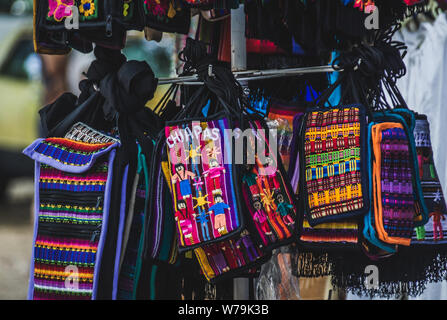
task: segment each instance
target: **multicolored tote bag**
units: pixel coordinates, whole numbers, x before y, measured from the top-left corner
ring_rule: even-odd
[[[24,150],[24,154],[35,160],[35,224],[34,241],[31,265],[29,293],[29,299],[96,299],[99,279],[99,272],[103,258],[105,239],[109,221],[109,208],[111,201],[112,180],[115,155],[119,143],[112,139],[108,142],[98,143],[89,143],[63,138],[48,138],[37,140]],[[114,258],[116,252],[110,253]]]
[[[414,227],[418,223],[425,224],[427,215],[425,204],[421,196],[418,170],[415,159],[416,151],[414,147],[414,138],[404,118],[398,115],[387,112],[386,115],[376,115],[375,120],[385,121],[372,125],[371,132],[373,161],[372,170],[374,217],[374,225],[379,239],[390,244],[410,245]]]
[[[144,24],[150,28],[164,32],[187,34],[189,31],[191,20],[190,8],[184,5],[180,5],[178,1],[170,0],[146,0],[140,1],[143,7],[144,19]]]
[[[447,244],[447,220],[446,218],[447,210],[443,193],[442,187],[439,181],[433,158],[433,154],[430,136],[430,130],[429,123],[426,116],[418,115],[415,121],[414,135],[419,169],[419,174],[425,203],[427,207],[429,215],[429,220],[424,226],[416,227],[412,240],[412,246],[441,245]]]
[[[83,52],[89,52],[93,50],[92,42],[111,48],[120,49],[125,46],[126,30],[142,30],[143,27],[139,1],[133,0],[125,0],[119,1],[113,0],[34,0],[34,39],[35,51],[39,53],[58,54],[67,53],[71,47]]]
[[[363,248],[365,249],[365,253],[370,257],[378,255],[378,252],[382,251],[390,253],[395,253],[397,250],[397,246],[383,242],[378,238],[375,225],[374,207],[372,205],[364,218],[364,223],[363,234],[365,241]],[[369,184],[370,198],[373,199],[373,177],[372,173],[374,169],[373,170],[372,156],[373,152],[372,133],[372,128],[376,123],[373,122],[368,125],[368,135],[367,139],[368,143],[368,159],[370,159],[369,169],[371,173],[368,178],[369,178]],[[386,254],[383,256],[387,256]]]
[[[367,163],[365,142],[366,138],[366,119],[364,107],[360,105],[350,105],[341,107],[325,108],[317,107],[308,111],[304,117],[302,127],[301,156],[302,170],[301,174],[303,178],[302,187],[302,196],[306,213],[306,219],[312,227],[322,223],[343,221],[349,218],[361,216],[369,210],[369,200],[366,167]]]
[[[415,222],[421,209],[419,199],[415,196],[417,192],[414,181],[418,173],[414,167],[414,163],[411,154],[412,150],[409,142],[408,131],[401,122],[382,122],[372,126],[371,131],[371,136],[373,148],[373,190],[374,218],[375,228],[379,238],[383,241],[390,244],[410,245]]]
[[[169,123],[165,130],[169,169],[171,174],[170,181],[172,185],[172,197],[177,226],[180,250],[191,249],[208,242],[219,241],[232,234],[240,232],[243,224],[238,191],[235,168],[232,162],[232,153],[231,138],[225,136],[231,128],[228,118],[220,117],[215,120],[201,119],[178,123]]]
[[[249,149],[258,151],[253,158],[254,164],[246,164],[245,169],[241,175],[242,185],[242,192],[249,215],[246,219],[248,223],[252,224],[260,237],[266,250],[270,250],[276,247],[284,245],[296,240],[299,211],[295,201],[295,196],[290,185],[287,175],[282,165],[281,158],[276,143],[277,129],[267,128],[267,124],[261,119],[250,119],[249,123],[253,134],[248,136]],[[273,144],[271,139],[275,139]]]
[[[278,149],[281,156],[282,162],[286,171],[294,170],[289,168],[290,159],[294,150],[294,132],[299,132],[299,127],[296,126],[296,118],[305,113],[306,107],[292,103],[287,103],[276,101],[272,101],[268,111],[268,117],[267,124],[269,128],[277,129],[278,133],[277,135],[278,141]]]
[[[209,282],[214,282],[236,276],[241,276],[242,272],[255,268],[266,262],[271,257],[270,253],[266,253],[259,244],[257,240],[251,235],[249,231],[245,229],[238,235],[233,238],[214,243],[207,244],[199,248],[193,250],[201,268],[203,274]]]

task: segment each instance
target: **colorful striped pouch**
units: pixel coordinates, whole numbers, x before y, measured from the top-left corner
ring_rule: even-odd
[[[360,104],[346,107],[324,108],[316,108],[308,111],[303,120],[301,150],[302,176],[304,176],[302,197],[305,203],[306,217],[311,227],[326,222],[332,222],[363,215],[369,209],[369,203],[366,164],[365,158],[366,154],[365,142],[366,136],[366,119],[364,109]]]
[[[214,282],[231,277],[240,276],[243,271],[247,271],[266,262],[270,258],[271,254],[266,254],[264,250],[259,246],[248,230],[243,230],[239,235],[229,239],[214,243],[207,244],[194,250],[195,255],[198,261],[205,278],[210,282]]]
[[[419,176],[421,180],[421,184],[425,203],[429,213],[429,218],[428,223],[423,226],[416,227],[412,239],[412,245],[423,246],[432,245],[443,245],[447,244],[447,209],[443,193],[442,187],[439,181],[433,157],[432,145],[431,144],[429,123],[426,116],[420,115],[416,117],[414,133],[419,169]]]
[[[382,241],[392,244],[410,245],[416,213],[413,194],[412,171],[411,166],[409,145],[406,133],[401,123],[384,122],[372,126],[373,162],[373,196],[375,222],[375,226],[378,236]]]
[[[111,197],[113,165],[118,142],[94,143],[86,143],[64,138],[49,138],[37,140],[23,151],[24,153],[35,161],[35,227],[28,299],[96,299],[99,273],[105,242],[105,235],[108,225]]]

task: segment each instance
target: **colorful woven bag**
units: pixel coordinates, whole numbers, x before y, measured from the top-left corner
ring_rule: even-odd
[[[447,244],[447,221],[446,217],[447,210],[443,193],[442,187],[439,181],[433,158],[433,153],[431,144],[429,123],[426,116],[422,115],[416,115],[414,134],[418,161],[419,171],[424,199],[426,205],[429,213],[429,218],[428,223],[415,229],[412,240],[412,246],[439,245]]]
[[[372,126],[373,162],[373,184],[375,227],[379,238],[383,241],[392,244],[410,245],[416,213],[413,192],[411,161],[410,161],[408,137],[401,123],[385,122]]]
[[[178,225],[180,248],[192,248],[209,241],[220,239],[225,235],[239,231],[242,224],[242,216],[237,197],[236,184],[233,165],[225,163],[225,159],[231,158],[232,150],[228,138],[224,136],[225,130],[232,128],[226,118],[213,120],[205,119],[193,121],[187,124],[178,124],[172,123],[165,129],[173,194],[173,202]],[[202,159],[199,164],[198,159]]]
[[[278,148],[285,170],[289,172],[295,168],[289,168],[289,164],[291,161],[291,157],[295,149],[294,137],[298,136],[299,128],[295,119],[301,117],[305,112],[306,108],[301,105],[297,105],[296,103],[288,103],[276,101],[270,101],[271,105],[268,109],[268,117],[267,124],[269,128],[277,129],[278,133],[277,135],[278,139]]]
[[[105,236],[109,221],[109,208],[111,200],[113,165],[118,144],[113,138],[104,143],[86,143],[64,138],[37,139],[23,152],[35,161],[35,227],[33,251],[31,265],[29,295],[29,299],[96,299],[99,282],[99,272],[104,256]],[[114,256],[116,252],[106,252]]]
[[[280,152],[270,143],[272,139],[276,139],[277,133],[276,129],[267,128],[267,125],[262,118],[249,120],[251,130],[254,134],[247,138],[252,150],[260,149],[263,144],[266,151],[255,155],[255,164],[247,164],[241,176],[242,184],[242,192],[246,207],[250,215],[247,219],[247,223],[253,224],[257,232],[262,241],[264,248],[268,250],[284,245],[296,240],[297,235],[298,215],[298,206],[296,205],[295,196],[281,161]]]
[[[302,197],[305,203],[306,217],[311,227],[326,222],[332,222],[363,215],[369,209],[369,203],[366,167],[366,150],[365,146],[366,134],[366,120],[364,108],[360,105],[353,105],[344,107],[322,108],[309,109],[303,120],[301,149],[302,176],[304,176]]]
[[[256,239],[250,234],[248,230],[243,230],[240,234],[229,239],[214,243],[207,244],[193,250],[205,277],[208,281],[213,283],[219,280],[226,279],[230,277],[241,276],[242,272],[247,271],[263,264],[270,258],[270,254],[265,252],[261,247]]]
[[[125,46],[126,30],[143,30],[143,25],[140,1],[134,0],[34,0],[34,39],[35,51],[39,53],[56,54],[65,54],[72,48],[84,52],[89,52],[93,50],[92,42],[106,47],[120,49]]]
[[[189,7],[184,6],[173,0],[140,0],[143,7],[144,19],[144,24],[150,28],[164,32],[186,34],[188,34],[191,21],[191,15]]]

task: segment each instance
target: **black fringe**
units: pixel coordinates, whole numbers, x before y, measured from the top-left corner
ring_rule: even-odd
[[[399,252],[396,256],[380,261],[372,261],[361,254],[355,255],[329,255],[330,263],[332,267],[331,278],[332,285],[341,289],[345,290],[345,292],[372,298],[393,298],[398,299],[406,296],[417,297],[423,293],[428,283],[436,283],[447,279],[447,251],[443,250],[438,252],[429,249],[417,250],[412,249]],[[368,274],[365,273],[365,268],[369,265],[376,265],[379,271],[379,283],[377,289],[368,289],[365,283]]]

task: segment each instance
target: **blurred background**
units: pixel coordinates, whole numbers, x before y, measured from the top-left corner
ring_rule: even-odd
[[[94,58],[93,54],[83,54],[73,51],[65,56],[37,55],[33,49],[33,15],[33,0],[0,0],[0,299],[26,299],[28,284],[30,255],[32,249],[33,227],[33,162],[21,154],[22,150],[40,136],[40,120],[38,112],[43,106],[54,101],[62,92],[69,91],[79,94],[78,84]],[[169,34],[164,34],[163,39],[159,42],[145,40],[142,32],[128,33],[127,45],[123,52],[129,59],[149,61],[157,77],[168,77],[174,75],[176,57],[172,57],[176,43],[175,37]],[[166,88],[159,87],[153,101],[158,101]]]

